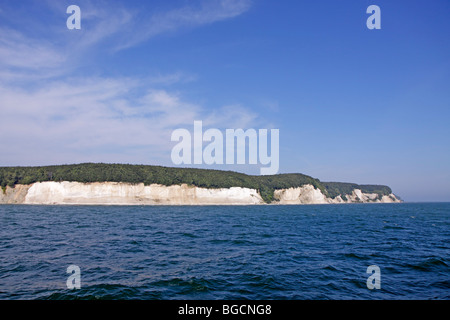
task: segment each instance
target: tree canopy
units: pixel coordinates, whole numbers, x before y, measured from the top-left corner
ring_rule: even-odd
[[[91,163],[78,164],[30,167],[0,167],[0,184],[3,189],[7,186],[13,187],[17,184],[31,184],[36,182],[53,181],[67,181],[87,183],[94,182],[122,182],[134,184],[142,183],[146,185],[155,184],[167,185],[186,184],[199,187],[212,188],[246,187],[258,190],[265,201],[269,203],[273,200],[274,190],[299,187],[310,184],[319,189],[328,196],[334,198],[339,195],[351,194],[354,189],[360,189],[364,192],[382,195],[389,195],[392,191],[388,186],[368,185],[359,185],[350,183],[324,182],[306,175],[298,173],[263,176],[256,176],[230,171],[189,168],[180,168],[146,165]]]

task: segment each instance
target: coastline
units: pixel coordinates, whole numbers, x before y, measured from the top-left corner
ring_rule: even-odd
[[[393,194],[380,196],[375,193],[364,193],[359,189],[354,189],[351,193],[331,198],[323,194],[321,190],[309,184],[296,188],[278,189],[274,191],[274,199],[270,202],[265,202],[257,189],[239,187],[223,188],[203,188],[186,184],[165,186],[158,184],[152,184],[147,186],[142,183],[136,184],[117,182],[95,182],[87,183],[63,181],[59,182],[48,181],[24,185],[19,184],[12,188],[8,186],[0,193],[0,204],[58,205],[190,205],[285,205],[318,204],[375,203],[399,203],[403,202]]]

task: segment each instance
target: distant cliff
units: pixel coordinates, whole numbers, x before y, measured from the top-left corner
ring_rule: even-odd
[[[402,202],[389,187],[377,185],[360,185],[348,183],[324,182],[302,174],[282,174],[270,176],[251,176],[236,172],[201,169],[175,168],[114,164],[81,164],[73,165],[38,167],[0,167],[0,204],[86,204],[117,205],[203,205],[298,204],[353,203],[377,203]]]

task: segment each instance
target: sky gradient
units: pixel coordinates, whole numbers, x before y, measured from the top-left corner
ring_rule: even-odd
[[[178,128],[192,129],[194,120],[201,120],[206,128],[280,129],[280,173],[300,172],[325,181],[353,182],[363,184],[385,184],[406,201],[450,201],[450,4],[449,0],[373,1],[275,1],[263,0],[121,1],[24,1],[2,0],[0,6],[0,166],[45,165],[91,162],[174,165],[171,161],[171,132]],[[81,8],[81,30],[68,30],[66,8],[73,3]],[[381,8],[381,30],[368,30],[366,8],[373,3]],[[204,165],[200,167],[259,174],[259,165]]]

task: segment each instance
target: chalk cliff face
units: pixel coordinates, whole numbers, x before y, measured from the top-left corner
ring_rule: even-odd
[[[153,184],[149,186],[144,186],[144,184],[132,184],[111,182],[95,183],[61,182],[44,182],[33,184],[29,189],[23,203],[28,204],[91,204],[114,205],[202,205],[212,204],[223,205],[256,204],[263,204],[263,200],[256,190],[237,187],[226,189],[211,189],[201,188],[184,185],[179,185],[165,186]]]
[[[306,185],[301,187],[277,190],[274,191],[274,199],[280,204],[324,204],[329,203],[326,197],[319,189],[315,189],[312,185]]]
[[[350,203],[397,203],[402,202],[393,194],[385,195],[380,198],[376,193],[364,193],[359,189],[354,189],[352,193],[345,195],[346,199],[345,201],[340,195],[333,199],[325,196],[319,189],[315,189],[312,185],[306,185],[298,188],[294,188],[275,190],[274,197],[277,203],[282,204],[327,204]]]
[[[47,205],[51,204],[84,205],[246,205],[265,204],[257,190],[253,189],[237,187],[217,189],[202,188],[185,185],[178,185],[166,186],[154,184],[147,186],[143,184],[134,184],[111,182],[81,183],[76,182],[44,182],[28,185],[17,185],[13,188],[7,187],[4,192],[0,191],[0,204],[42,204]],[[353,190],[352,194],[346,196],[345,200],[340,196],[333,199],[326,197],[319,189],[315,189],[312,185],[306,185],[298,188],[275,190],[273,204],[314,204],[368,202],[382,202],[386,203],[401,202],[393,194],[379,198],[377,194],[367,194],[358,189]]]
[[[20,204],[24,203],[25,199],[26,196],[31,185],[16,185],[15,188],[6,187],[6,189],[4,190],[0,190],[0,204]]]

